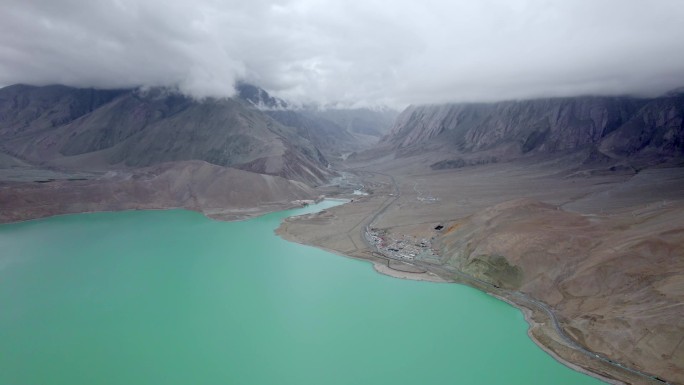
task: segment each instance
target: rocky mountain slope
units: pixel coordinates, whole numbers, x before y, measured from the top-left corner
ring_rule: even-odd
[[[351,133],[380,138],[389,132],[398,114],[398,112],[390,108],[378,108],[374,109],[366,108],[357,108],[353,109],[349,108],[326,109],[314,110],[309,113],[333,122]]]
[[[70,122],[79,117],[85,115],[110,102],[116,98],[128,92],[127,90],[102,90],[73,88],[59,85],[40,87],[34,87],[22,85],[14,85],[0,89],[0,137],[25,136],[33,133],[52,129]]]
[[[300,136],[296,129],[282,125],[240,99],[210,99],[198,101],[167,90],[82,90],[59,86],[35,87],[18,85],[0,89],[0,139],[3,152],[28,162],[62,168],[103,170],[112,168],[141,167],[172,161],[203,160],[213,164],[247,169],[251,171],[319,184],[325,181],[331,174],[327,169],[328,161],[307,138]]]
[[[391,240],[422,239],[431,241],[439,258],[411,256],[420,266],[458,278],[460,271],[499,288],[520,292],[547,305],[556,316],[564,333],[579,345],[611,361],[647,373],[636,377],[620,373],[622,367],[599,360],[584,361],[561,347],[554,352],[595,371],[636,384],[684,383],[684,215],[684,93],[674,92],[659,98],[599,97],[560,98],[480,104],[460,104],[412,106],[401,113],[390,133],[383,138],[378,147],[354,159],[355,166],[393,178],[399,195],[395,204],[384,211],[376,224],[378,233]],[[543,337],[537,341],[554,341],[542,328],[532,331]],[[444,230],[434,230],[438,223]]]
[[[445,258],[444,263],[497,286],[520,291],[543,301],[554,309],[567,333],[589,349],[638,369],[661,374],[665,378],[675,381],[684,381],[684,348],[680,346],[684,337],[684,319],[682,315],[684,299],[684,223],[682,202],[670,203],[670,207],[651,206],[629,216],[589,216],[561,210],[554,206],[527,199],[506,202],[481,211],[463,220],[451,224],[451,228],[440,238],[440,254]]]
[[[357,151],[369,147],[369,143],[364,143],[356,136],[334,123],[326,119],[311,115],[305,111],[285,110],[268,111],[267,114],[285,126],[296,128],[299,135],[308,139],[317,146],[326,157],[332,159],[340,157],[343,153]]]
[[[292,200],[313,199],[316,195],[310,187],[326,183],[336,175],[326,157],[341,159],[345,153],[367,148],[390,126],[391,111],[350,110],[331,112],[336,119],[328,119],[326,110],[310,108],[295,108],[255,86],[240,84],[235,98],[197,100],[165,88],[108,90],[82,89],[56,85],[41,87],[18,85],[0,88],[0,221],[10,221],[71,212],[139,208],[184,207],[233,218],[241,215],[220,213],[251,209],[255,212],[286,207]]]
[[[381,144],[402,156],[410,155],[428,148],[452,154],[445,157],[444,162],[452,161],[451,166],[473,164],[478,158],[477,154],[485,154],[478,159],[505,160],[537,154],[551,154],[589,148],[596,148],[600,156],[615,161],[638,158],[650,163],[666,162],[684,156],[684,94],[676,93],[653,99],[643,99],[627,97],[585,97],[544,99],[524,101],[514,101],[486,104],[454,104],[419,106],[411,106],[401,113],[389,134],[382,139]],[[449,167],[449,163],[443,163],[441,167]]]
[[[283,100],[272,96],[264,90],[253,85],[242,83],[237,86],[238,96],[285,126],[295,128],[299,135],[308,139],[329,159],[341,158],[346,154],[366,149],[377,143],[382,136],[388,132],[397,115],[397,111],[387,108],[379,109],[357,108],[322,108],[314,106],[306,106],[296,107]]]

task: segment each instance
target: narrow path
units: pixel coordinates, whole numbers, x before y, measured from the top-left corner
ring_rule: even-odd
[[[581,345],[567,334],[562,328],[555,314],[548,305],[521,292],[503,289],[497,286],[469,275],[459,270],[446,267],[442,265],[435,265],[418,261],[408,262],[401,260],[402,263],[406,263],[430,271],[440,271],[449,275],[455,275],[467,283],[470,282],[472,286],[493,293],[500,294],[505,297],[514,298],[518,304],[523,304],[530,309],[535,308],[546,314],[558,336],[565,342],[567,346],[591,358],[641,377],[652,383],[674,385],[651,374],[634,369],[592,351]],[[401,192],[394,176],[385,173],[362,170],[364,172],[389,178],[394,190],[394,197],[384,202],[381,208],[365,221],[365,225],[361,229],[361,238],[372,251],[375,256],[386,259],[389,264],[389,260],[399,260],[383,254],[375,244],[371,242],[367,236],[373,223],[393,205],[401,196]]]

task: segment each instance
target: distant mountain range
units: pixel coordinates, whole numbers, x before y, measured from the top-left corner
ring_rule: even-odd
[[[381,140],[380,145],[387,152],[393,152],[401,157],[428,150],[444,152],[443,160],[434,164],[433,168],[461,167],[466,165],[491,161],[502,161],[528,156],[557,154],[587,149],[593,159],[616,162],[627,161],[648,164],[678,161],[684,156],[684,92],[672,92],[662,97],[650,99],[626,97],[588,97],[556,98],[481,104],[453,104],[410,106],[399,115],[390,133]]]
[[[265,113],[283,125],[297,128],[299,135],[308,139],[318,147],[326,156],[336,158],[348,153],[363,150],[376,143],[392,127],[398,112],[388,108],[375,109],[363,108],[320,108],[316,106],[304,106],[296,107],[281,99],[272,96],[262,89],[252,85],[241,83],[236,86],[239,97]]]
[[[325,182],[333,173],[328,169],[329,161],[344,152],[360,150],[375,142],[389,127],[394,117],[392,113],[367,110],[321,111],[289,110],[286,102],[272,97],[265,91],[254,86],[240,85],[237,98],[195,100],[168,89],[141,89],[111,90],[81,89],[57,85],[41,87],[15,85],[0,89],[0,149],[5,155],[28,163],[68,169],[103,170],[114,168],[144,167],[166,162],[194,160],[302,181],[315,185]]]
[[[256,86],[239,85],[237,97],[197,100],[165,88],[105,90],[73,88],[59,85],[43,86],[14,85],[0,89],[0,223],[74,212],[137,209],[183,208],[196,210],[217,218],[238,219],[286,208],[317,197],[319,192],[311,188],[326,183],[337,174],[331,164],[351,152],[369,148],[390,128],[396,113],[390,110],[376,111],[363,109],[333,110],[293,107]]]
[[[198,166],[197,161],[297,182],[279,190],[288,191],[282,202],[313,197],[314,190],[303,191],[301,182],[310,187],[326,184],[336,174],[335,165],[350,156],[358,160],[383,156],[402,158],[417,154],[428,154],[427,163],[434,169],[455,168],[527,157],[548,156],[575,152],[584,154],[582,162],[601,163],[611,168],[632,169],[658,164],[681,164],[684,157],[684,93],[676,90],[660,98],[598,97],[557,98],[484,104],[455,104],[411,106],[398,115],[391,109],[328,109],[292,105],[253,85],[239,84],[234,98],[196,100],[165,88],[104,90],[74,88],[60,85],[44,86],[13,85],[0,89],[0,170],[19,170],[0,175],[0,184],[20,181],[37,182],[61,178],[65,193],[69,180],[82,178],[81,172],[94,183],[99,176],[111,171],[134,178],[165,170],[167,181],[175,174],[188,183],[206,184],[216,175],[247,180],[254,186],[262,185],[251,175]],[[136,207],[141,202],[152,202],[149,191],[134,183],[127,193],[131,198],[119,207]],[[60,198],[37,188],[46,208],[45,214],[59,212]],[[188,169],[213,170],[202,174],[207,180],[191,178]],[[89,186],[89,197],[101,201],[105,194]],[[176,206],[189,207],[191,201],[178,199]],[[93,203],[91,210],[104,206]],[[178,184],[173,189],[188,190]],[[268,195],[277,201],[278,193]]]

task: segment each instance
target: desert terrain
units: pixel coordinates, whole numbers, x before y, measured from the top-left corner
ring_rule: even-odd
[[[516,305],[527,314],[531,337],[554,356],[608,380],[631,384],[676,383],[684,382],[684,259],[684,169],[676,167],[647,169],[638,173],[597,169],[571,170],[562,165],[575,163],[564,159],[533,159],[436,171],[429,168],[434,155],[426,154],[398,160],[379,160],[370,165],[349,164],[350,177],[342,185],[346,197],[354,201],[318,214],[288,219],[278,231],[288,239],[321,247],[344,255],[373,261],[378,271],[401,278],[432,279],[470,284]],[[359,188],[370,195],[350,195]]]
[[[120,170],[96,173],[61,171],[31,168],[2,170],[0,184],[0,223],[14,222],[63,214],[106,211],[183,208],[200,212],[210,217],[223,220],[241,220],[271,212],[299,206],[318,197],[316,191],[304,183],[285,179],[281,177],[254,173],[237,169],[218,166],[196,160],[170,163],[133,170]]]

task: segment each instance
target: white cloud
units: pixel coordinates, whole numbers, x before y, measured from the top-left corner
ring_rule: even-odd
[[[368,0],[362,2],[299,0],[267,1],[263,0],[243,1],[197,0],[190,2],[151,0],[86,1],[66,0],[0,0],[0,84],[26,83],[33,84],[60,83],[77,86],[116,87],[171,85],[196,96],[230,96],[235,79],[246,79],[287,98],[305,102],[360,104],[382,103],[398,106],[409,103],[491,100],[574,94],[659,93],[684,84],[684,22],[684,3],[679,0],[574,0],[394,1]]]

